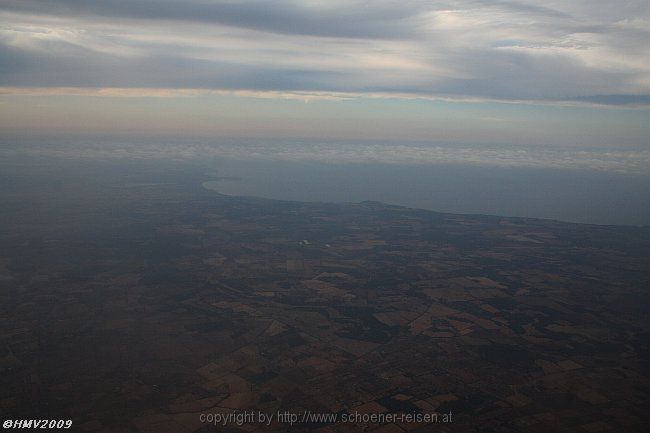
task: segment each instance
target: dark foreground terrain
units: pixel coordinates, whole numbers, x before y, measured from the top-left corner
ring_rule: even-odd
[[[369,202],[342,205],[270,201],[222,196],[200,187],[210,177],[190,166],[156,163],[53,163],[49,160],[3,163],[0,198],[0,408],[2,419],[72,419],[72,431],[173,433],[218,431],[419,432],[610,432],[643,431],[649,420],[649,342],[650,228],[591,226],[541,220],[441,214]],[[397,419],[392,422],[336,422],[302,417],[292,425],[277,412],[295,414],[439,414],[437,423]],[[204,420],[238,410],[275,415],[269,426],[250,420],[212,425]]]

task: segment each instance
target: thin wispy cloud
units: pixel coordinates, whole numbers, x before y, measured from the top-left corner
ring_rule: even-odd
[[[84,160],[97,159],[175,160],[188,161],[194,160],[209,161],[239,160],[244,161],[256,160],[261,161],[310,162],[333,164],[391,164],[415,166],[435,166],[444,165],[541,168],[591,170],[632,174],[646,174],[650,172],[650,150],[640,148],[632,149],[619,149],[568,147],[513,146],[503,145],[470,145],[421,143],[395,144],[384,142],[361,140],[354,141],[265,139],[223,139],[215,140],[195,138],[142,138],[138,139],[110,136],[102,138],[50,138],[46,146],[39,141],[25,140],[20,147],[11,146],[12,139],[0,140],[0,159],[23,156]]]
[[[77,0],[8,0],[0,3],[0,86],[9,89],[24,88],[167,89],[154,92],[159,96],[205,91],[232,91],[263,95],[352,95],[514,101],[648,107],[650,95],[650,8],[647,1],[608,2],[604,1],[490,1],[468,0],[434,2],[360,1],[264,1],[242,2],[225,1],[109,0],[93,2]]]

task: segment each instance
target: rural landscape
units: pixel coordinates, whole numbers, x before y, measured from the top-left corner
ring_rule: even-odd
[[[206,432],[210,431],[425,432],[431,431],[552,432],[642,431],[648,422],[648,301],[650,228],[581,225],[544,220],[436,213],[372,202],[341,204],[288,202],[220,195],[201,186],[208,179],[187,167],[131,166],[114,165],[90,185],[79,181],[87,172],[61,167],[23,175],[7,170],[13,189],[3,191],[1,246],[1,409],[14,417],[72,418],[75,430],[93,432]],[[254,411],[266,413],[392,413],[453,414],[451,423],[294,423],[209,425],[199,415]],[[75,203],[59,199],[63,194]]]

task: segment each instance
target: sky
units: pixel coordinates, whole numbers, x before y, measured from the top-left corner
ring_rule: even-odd
[[[510,143],[583,146],[649,146],[650,134],[650,1],[569,0],[346,1],[286,0],[265,1],[149,0],[3,0],[0,4],[0,128],[7,132],[120,132],[262,137],[296,137],[413,140],[453,143]]]

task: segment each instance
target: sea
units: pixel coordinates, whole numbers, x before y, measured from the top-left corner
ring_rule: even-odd
[[[485,144],[304,139],[133,136],[125,135],[8,134],[0,136],[0,167],[36,164],[45,165],[64,160],[81,167],[90,162],[169,163],[190,164],[203,175],[203,187],[223,194],[261,197],[284,200],[328,202],[357,202],[370,200],[441,212],[542,218],[581,223],[616,225],[650,225],[650,147],[604,147]]]

